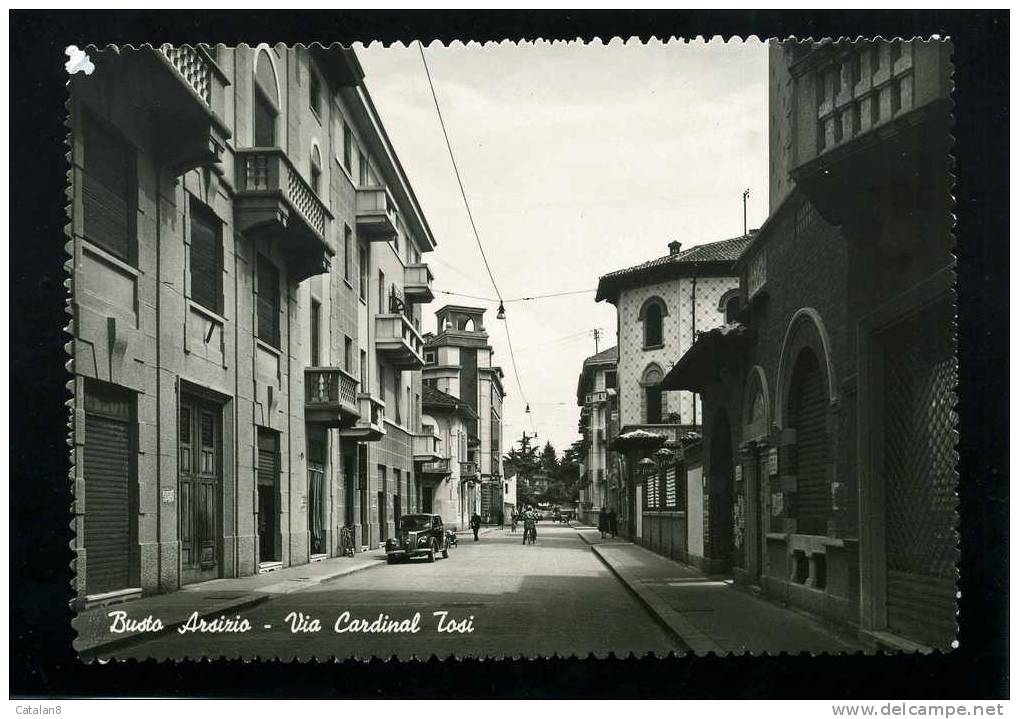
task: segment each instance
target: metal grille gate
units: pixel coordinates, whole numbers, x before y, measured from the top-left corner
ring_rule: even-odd
[[[891,630],[926,644],[947,647],[955,637],[956,519],[956,490],[953,405],[955,400],[956,364],[953,352],[951,305],[946,301],[888,329],[884,337],[884,477],[886,489],[886,547],[887,579],[886,600],[887,624]]]

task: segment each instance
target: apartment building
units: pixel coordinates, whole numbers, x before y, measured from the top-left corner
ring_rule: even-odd
[[[736,264],[740,280],[738,322],[701,335],[664,380],[663,387],[698,391],[703,401],[704,552],[718,570],[732,572],[735,581],[853,630],[876,648],[948,650],[956,635],[955,590],[957,560],[954,389],[956,374],[953,329],[949,147],[950,43],[917,41],[770,43],[771,214]]]
[[[609,449],[609,442],[618,431],[617,348],[612,347],[589,357],[584,360],[577,388],[577,404],[582,408],[579,426],[585,448],[584,461],[581,467],[582,485],[580,491],[578,518],[588,523],[596,524],[600,511],[609,507],[609,493],[616,490],[618,482],[617,464]]]
[[[505,397],[502,368],[492,363],[494,354],[483,323],[485,309],[447,304],[436,312],[437,332],[426,336],[424,382],[466,403],[477,415],[477,419],[468,420],[468,461],[465,469],[474,472],[479,482],[480,514],[484,523],[498,523],[502,521],[502,455],[503,401]],[[462,478],[470,479],[469,473]]]
[[[350,51],[261,46],[137,49],[93,53],[96,72],[73,77],[70,94],[72,327],[76,590],[78,606],[123,599],[216,578],[246,575],[337,554],[340,527],[352,527],[358,547],[382,540],[403,508],[418,504],[412,451],[420,429],[420,303],[431,299],[431,276],[420,257],[436,245],[366,89],[358,60]]]
[[[618,436],[637,431],[662,437],[677,447],[702,428],[702,408],[695,393],[687,391],[663,391],[660,383],[673,364],[694,343],[697,333],[733,319],[738,306],[739,282],[734,269],[735,262],[752,238],[752,234],[704,244],[685,250],[678,241],[668,242],[668,254],[636,266],[608,273],[599,279],[596,301],[608,301],[617,308],[617,369],[619,425]],[[647,505],[647,496],[636,478],[634,463],[639,457],[630,456],[618,499],[619,532],[639,542],[645,511],[659,511],[660,507]]]
[[[477,413],[465,402],[426,383],[422,388],[422,428],[431,428],[438,442],[435,457],[414,457],[422,462],[419,468],[421,500],[420,508],[421,512],[441,514],[445,525],[457,529],[467,529],[472,515],[480,512],[480,487],[473,464],[468,462],[468,448],[470,441],[469,426],[477,420]]]

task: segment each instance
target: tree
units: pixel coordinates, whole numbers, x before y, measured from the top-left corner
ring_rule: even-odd
[[[518,507],[537,504],[537,497],[530,492],[530,483],[533,478],[541,469],[541,464],[537,448],[531,444],[531,438],[526,433],[522,433],[518,446],[514,446],[503,458],[504,472],[508,475],[516,475],[518,480],[517,489],[517,499]]]

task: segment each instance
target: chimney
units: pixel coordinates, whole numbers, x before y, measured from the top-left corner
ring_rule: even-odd
[[[670,255],[675,255],[679,254],[682,246],[680,241],[674,241],[667,243],[670,251]]]

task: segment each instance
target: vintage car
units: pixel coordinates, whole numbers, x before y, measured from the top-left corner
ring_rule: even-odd
[[[441,552],[443,558],[448,558],[448,543],[441,516],[433,514],[410,514],[401,517],[396,537],[385,540],[386,560],[391,564],[404,559],[420,556],[427,556],[429,562],[434,562],[437,554]]]

